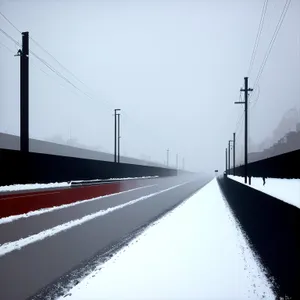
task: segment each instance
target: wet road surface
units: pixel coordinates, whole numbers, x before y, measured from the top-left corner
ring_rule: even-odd
[[[165,190],[180,184],[182,185],[106,214],[42,240],[33,243],[0,256],[0,271],[1,275],[0,294],[0,299],[23,299],[32,296],[41,289],[79,264],[83,261],[92,257],[101,249],[121,239],[131,232],[182,201],[204,185],[204,180],[183,176],[175,177],[149,179],[142,181],[146,187],[84,203],[43,214],[21,219],[8,223],[0,225],[0,233],[1,243],[14,241],[81,217],[102,210],[117,206],[150,194]]]

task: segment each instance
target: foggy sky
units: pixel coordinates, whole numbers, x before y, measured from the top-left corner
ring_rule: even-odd
[[[20,31],[28,31],[31,36],[86,85],[79,82],[57,64],[53,59],[30,40],[30,49],[40,57],[44,59],[75,84],[83,92],[92,95],[92,99],[87,97],[54,74],[34,57],[30,55],[30,135],[35,138],[46,139],[59,134],[65,139],[74,138],[88,146],[99,146],[108,151],[113,152],[113,108],[122,108],[121,127],[122,142],[121,149],[122,154],[139,158],[143,155],[160,162],[166,161],[166,149],[170,148],[170,160],[174,166],[176,153],[185,158],[186,169],[211,173],[216,169],[224,170],[224,151],[243,110],[243,106],[232,104],[239,99],[240,89],[247,73],[264,0],[250,1],[220,1],[6,1],[0,0],[0,10]],[[259,144],[272,133],[286,111],[294,107],[300,109],[300,0],[292,1],[259,84],[260,96],[256,106],[250,112],[250,139]],[[19,59],[0,44],[0,131],[19,135]],[[250,86],[253,84],[278,20],[285,1],[275,0],[269,3],[263,31],[252,73],[249,80]],[[21,35],[0,16],[0,27],[21,43]],[[15,53],[18,48],[0,32],[0,41]],[[237,141],[238,145],[243,145],[243,131],[240,127]],[[255,90],[253,94],[253,100],[259,91]]]

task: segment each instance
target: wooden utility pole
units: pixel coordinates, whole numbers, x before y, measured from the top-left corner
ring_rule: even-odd
[[[244,167],[244,179],[246,184],[247,182],[247,176],[248,154],[248,92],[250,92],[254,90],[250,88],[248,88],[248,77],[245,77],[244,80],[244,89],[241,88],[240,91],[243,92],[244,92],[244,102],[235,102],[235,104],[245,104],[245,145],[244,154],[245,158]]]

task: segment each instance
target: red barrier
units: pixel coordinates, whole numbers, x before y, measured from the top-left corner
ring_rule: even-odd
[[[35,192],[32,191],[28,192],[23,192],[11,194],[0,194],[0,218],[15,215],[22,214],[39,209],[68,204],[80,201],[115,193],[133,188],[137,185],[133,182],[125,185],[120,182],[113,183],[110,183],[93,186],[85,186],[62,189],[54,189]]]

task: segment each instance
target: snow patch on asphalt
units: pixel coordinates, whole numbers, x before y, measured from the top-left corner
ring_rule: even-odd
[[[189,183],[188,181],[183,183],[179,184],[163,190],[153,193],[147,195],[114,207],[109,208],[105,210],[101,210],[95,213],[87,215],[79,219],[73,220],[38,233],[16,241],[5,243],[0,246],[0,257],[8,253],[13,251],[18,250],[28,245],[45,239],[57,234],[61,232],[82,224],[89,221],[101,216],[108,214],[116,210],[121,209],[127,206],[132,205],[138,202],[160,194]]]
[[[263,178],[251,177],[251,185],[244,183],[244,177],[228,175],[229,178],[236,181],[246,185],[252,188],[260,191],[278,199],[294,206],[300,208],[300,179],[289,179],[267,178],[265,180],[265,185],[263,185]]]
[[[122,249],[111,259],[97,268],[67,293],[58,299],[80,300],[85,299],[275,299],[272,286],[258,260],[253,253],[239,226],[223,198],[216,180],[215,179],[203,188],[130,243],[128,247]]]

